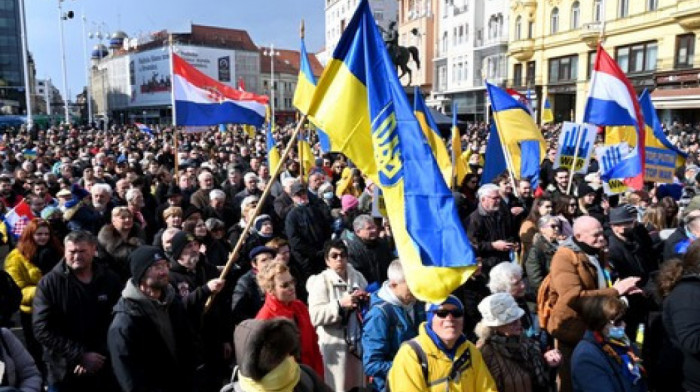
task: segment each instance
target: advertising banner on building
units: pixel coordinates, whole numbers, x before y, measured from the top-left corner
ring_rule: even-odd
[[[171,76],[169,52],[167,47],[133,54],[130,56],[129,67],[129,75],[131,86],[131,95],[129,107],[153,106],[165,106],[171,104]],[[208,76],[209,76],[236,89],[235,63],[234,65],[235,54],[234,50],[182,45],[176,45],[175,50],[180,56],[193,66]]]

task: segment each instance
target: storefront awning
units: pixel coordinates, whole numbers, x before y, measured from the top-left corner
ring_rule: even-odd
[[[667,89],[656,89],[651,94],[651,99],[656,109],[700,109],[700,87],[695,87],[691,88]]]

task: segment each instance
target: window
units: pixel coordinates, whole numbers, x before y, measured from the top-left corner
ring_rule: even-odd
[[[528,32],[527,37],[528,39],[532,39],[534,34],[534,22],[530,21],[528,23]]]
[[[595,22],[600,22],[602,19],[602,6],[601,4],[602,0],[594,0],[593,7],[593,18]]]
[[[550,33],[552,34],[556,34],[559,30],[559,11],[557,7],[556,7],[552,10],[551,14],[550,25]]]
[[[592,76],[593,68],[595,63],[596,55],[596,51],[592,51],[588,53],[588,60],[587,75],[587,79],[591,80],[590,79]]]
[[[447,87],[447,67],[443,65],[438,68],[438,79],[439,91],[445,91]]]
[[[458,42],[459,44],[463,43],[464,34],[464,30],[463,26],[459,26],[458,31]]]
[[[519,64],[514,64],[513,75],[513,86],[521,86],[522,84],[522,64],[517,63]]]
[[[569,56],[551,59],[549,61],[549,83],[574,82],[577,78],[577,71],[578,55]]]
[[[654,11],[658,9],[658,0],[647,0],[647,10],[650,11]]]
[[[457,41],[457,29],[456,26],[453,30],[453,46],[456,46],[458,42]]]
[[[616,48],[616,59],[622,71],[626,73],[631,73],[650,72],[656,69],[658,47],[656,41],[651,42],[641,43],[620,47]]]
[[[691,33],[692,34],[680,35],[676,37],[675,67],[676,68],[691,68],[693,65],[694,49],[695,35]]]
[[[443,55],[447,53],[448,43],[448,34],[446,31],[443,33],[442,42],[442,49],[441,47],[442,53]]]
[[[455,82],[457,81],[457,65],[458,64],[454,63],[452,69],[452,81]]]
[[[522,16],[518,16],[515,21],[515,31],[514,29],[515,36],[515,40],[520,40],[521,38]]]
[[[579,28],[580,22],[580,3],[577,1],[575,1],[572,6],[571,11],[571,24],[570,28],[575,29]]]
[[[526,74],[526,85],[529,86],[534,86],[535,84],[535,79],[536,63],[535,61],[531,61],[527,63]]]
[[[629,0],[619,0],[619,4],[618,15],[619,18],[623,18],[629,16]]]

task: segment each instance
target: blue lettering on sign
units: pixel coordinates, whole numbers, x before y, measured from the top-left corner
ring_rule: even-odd
[[[399,139],[397,129],[396,115],[393,109],[393,102],[386,105],[372,121],[372,140],[374,148],[374,154],[378,170],[378,175],[381,187],[390,187],[396,185],[402,177],[403,172],[402,167],[401,155],[399,147]]]
[[[676,153],[670,150],[658,148],[650,147],[646,147],[645,152],[646,150],[645,161],[646,165],[662,166],[668,168],[675,169],[676,157]]]

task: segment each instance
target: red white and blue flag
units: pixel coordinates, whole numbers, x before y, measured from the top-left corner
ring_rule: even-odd
[[[34,217],[29,206],[25,200],[22,200],[11,210],[6,214],[4,219],[8,229],[8,234],[11,234],[16,240],[21,235],[24,229]]]
[[[135,122],[135,126],[142,132],[148,134],[151,138],[154,137],[154,133],[153,130],[146,125],[141,123]]]
[[[265,107],[268,103],[268,97],[242,91],[219,82],[202,73],[179,56],[173,52],[173,90],[176,113],[176,125],[181,126],[201,126],[234,123],[261,126],[265,119]]]
[[[533,113],[533,111],[531,103],[529,88],[528,89],[528,93],[529,94],[525,95],[513,89],[506,89],[506,91],[511,97],[525,106],[530,114],[531,116]]]
[[[618,65],[599,44],[594,65],[588,99],[585,108],[583,122],[605,127],[612,126],[630,126],[636,133],[636,145],[630,145],[628,153],[614,160],[615,164],[603,168],[602,175],[603,179],[627,179],[628,185],[637,188],[643,186],[645,140],[644,121],[634,88]]]

